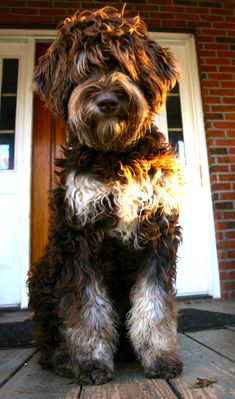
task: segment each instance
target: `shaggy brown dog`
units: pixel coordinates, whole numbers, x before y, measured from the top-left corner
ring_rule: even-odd
[[[174,307],[174,284],[176,269],[176,255],[181,235],[178,223],[178,190],[181,183],[180,169],[174,152],[166,142],[164,137],[152,123],[154,115],[160,110],[165,101],[166,95],[179,77],[180,71],[174,56],[168,49],[164,49],[148,37],[145,24],[139,17],[128,18],[110,6],[94,12],[79,12],[64,21],[55,40],[45,55],[40,58],[34,77],[35,89],[54,114],[63,115],[68,124],[69,137],[67,146],[64,150],[64,159],[60,161],[60,182],[51,199],[51,218],[48,244],[43,257],[29,273],[30,305],[34,311],[35,333],[41,353],[41,364],[53,367],[58,373],[75,377],[80,384],[103,384],[112,377],[114,357],[119,336],[123,326],[137,356],[141,362],[147,377],[173,378],[182,371],[182,363],[178,360],[176,338],[176,317]]]

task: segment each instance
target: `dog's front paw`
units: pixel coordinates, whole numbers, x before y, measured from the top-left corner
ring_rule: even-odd
[[[73,369],[69,353],[65,350],[59,350],[54,354],[53,361],[53,366],[56,373],[62,376],[70,378],[74,377]]]
[[[182,372],[183,368],[183,363],[178,359],[172,359],[161,357],[159,357],[156,361],[152,367],[146,367],[144,371],[145,371],[145,376],[148,378],[157,378],[170,379],[178,377]]]
[[[77,382],[82,385],[99,385],[104,384],[111,380],[112,378],[112,371],[104,364],[98,361],[94,360],[90,360],[90,361],[79,362],[76,366],[77,368],[74,372]]]

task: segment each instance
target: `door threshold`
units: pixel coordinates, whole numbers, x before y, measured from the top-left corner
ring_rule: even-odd
[[[177,302],[192,301],[202,301],[211,300],[214,298],[210,295],[206,294],[198,294],[194,295],[176,296],[176,300]]]
[[[0,313],[11,313],[21,311],[28,310],[26,309],[21,309],[20,305],[14,305],[10,306],[12,305],[3,306],[5,305],[1,306],[0,304]]]

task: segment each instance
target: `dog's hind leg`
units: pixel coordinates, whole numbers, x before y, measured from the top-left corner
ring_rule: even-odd
[[[30,309],[34,311],[33,320],[33,337],[36,341],[40,354],[39,363],[43,366],[48,367],[52,367],[52,359],[55,348],[60,344],[60,335],[58,327],[58,319],[56,299],[54,295],[54,283],[49,266],[48,249],[45,255],[37,262],[29,273],[28,283],[30,298],[29,303]]]
[[[127,324],[129,329],[129,335],[135,351],[143,366],[147,378],[173,378],[180,374],[182,370],[182,364],[178,357],[178,353],[176,338],[176,333],[177,327],[173,296],[172,292],[168,292],[166,286],[164,286],[164,281],[159,280],[157,261],[153,255],[148,260],[148,265],[138,278],[136,283],[131,292],[131,300],[132,306],[128,316]]]

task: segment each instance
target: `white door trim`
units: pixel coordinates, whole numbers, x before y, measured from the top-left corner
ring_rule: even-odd
[[[32,140],[33,101],[31,77],[33,73],[35,48],[37,42],[48,42],[54,39],[56,32],[55,30],[36,30],[2,29],[0,32],[0,43],[15,42],[22,42],[27,43],[27,63],[23,74],[25,82],[26,92],[24,103],[24,134],[22,142],[18,143],[22,156],[19,160],[22,166],[22,185],[21,190],[24,190],[25,194],[24,198],[21,198],[21,207],[22,211],[20,217],[22,229],[22,242],[20,255],[21,271],[21,308],[26,308],[28,303],[27,289],[25,283],[30,265],[30,215],[31,193],[31,164]],[[164,33],[151,33],[151,37],[156,40],[161,44],[170,47],[183,45],[187,47],[188,57],[189,81],[186,83],[190,85],[192,94],[190,100],[192,102],[194,110],[194,120],[197,132],[199,165],[201,165],[201,174],[208,214],[209,256],[209,261],[211,265],[209,272],[210,283],[209,292],[214,297],[220,297],[220,288],[218,266],[216,247],[214,223],[208,165],[207,152],[200,91],[200,87],[195,46],[193,35],[189,34],[171,33]]]

